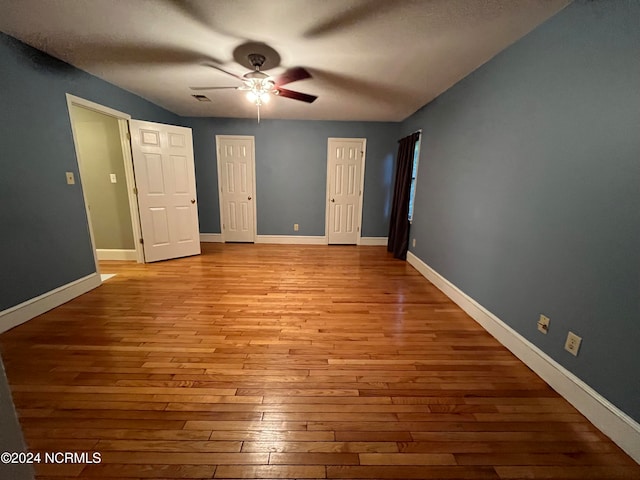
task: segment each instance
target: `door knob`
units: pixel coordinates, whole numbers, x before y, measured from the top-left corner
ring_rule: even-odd
[[[332,198],[331,201],[333,204],[335,202],[334,198]]]
[[[248,197],[249,202],[252,198],[251,196],[248,196]]]
[[[191,204],[195,204],[196,200],[195,199],[191,199]]]

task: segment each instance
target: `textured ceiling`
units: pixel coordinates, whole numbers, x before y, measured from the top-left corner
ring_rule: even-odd
[[[275,98],[260,111],[263,118],[401,121],[568,4],[567,0],[194,0],[0,0],[0,30],[52,55],[183,116],[255,117],[255,108],[236,90],[201,91],[212,101],[203,104],[193,98],[189,86],[237,86],[238,80],[203,64],[209,62],[240,75],[249,71],[235,60],[244,61],[241,46],[249,42],[263,42],[270,61],[280,65],[266,71],[274,76],[293,66],[305,66],[314,77],[289,84],[285,88],[319,96],[315,103],[307,104],[284,98]]]

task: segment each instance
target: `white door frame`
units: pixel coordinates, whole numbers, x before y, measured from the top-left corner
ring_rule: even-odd
[[[132,225],[137,263],[144,263],[144,256],[143,247],[139,240],[142,238],[141,233],[135,180],[129,133],[129,126],[128,121],[132,118],[129,114],[121,112],[67,93],[66,97],[73,138],[81,186],[83,168],[71,107],[76,106],[95,111],[115,118],[118,122],[122,152],[124,160],[125,173]],[[83,196],[94,256],[96,270],[99,274],[99,267],[95,241],[86,192],[82,187]]]
[[[325,226],[325,233],[326,243],[329,244],[329,228],[330,206],[330,151],[331,141],[362,141],[362,160],[360,184],[360,191],[357,216],[358,221],[357,226],[357,233],[356,244],[361,245],[362,229],[362,217],[363,209],[364,187],[366,153],[366,138],[347,138],[329,137],[327,143],[327,169],[326,192]]]
[[[222,229],[223,217],[223,210],[221,178],[221,170],[219,144],[221,139],[251,140],[252,156],[252,179],[253,199],[252,203],[253,213],[253,242],[256,243],[257,229],[257,200],[255,162],[255,137],[251,135],[216,135],[216,154],[218,190],[219,209],[221,237],[221,242],[225,243],[225,235],[223,227]]]

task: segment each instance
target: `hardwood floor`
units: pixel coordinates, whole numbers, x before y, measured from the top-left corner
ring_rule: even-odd
[[[102,272],[118,274],[99,288],[0,336],[2,355],[28,446],[31,451],[101,452],[101,464],[37,464],[39,478],[198,478],[523,479],[640,479],[640,467],[407,263],[392,259],[383,247],[306,246],[203,244],[203,256],[145,265],[104,261]]]

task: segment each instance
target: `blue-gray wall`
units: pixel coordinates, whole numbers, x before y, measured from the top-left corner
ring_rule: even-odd
[[[640,421],[640,155],[640,1],[581,1],[574,3],[402,123],[404,134],[422,127],[424,132],[411,237],[417,239],[413,253],[633,418]],[[584,338],[577,359],[562,349],[569,329]],[[552,318],[547,336],[537,333],[536,322],[540,312]]]
[[[367,138],[363,213],[362,236],[385,237],[387,233],[392,191],[393,166],[399,130],[399,123],[308,121],[262,120],[260,124],[254,119],[190,118],[184,120],[193,130],[199,211],[200,231],[208,233],[220,233],[220,226],[215,141],[215,135],[255,135],[256,167],[257,233],[261,235],[286,235],[325,236],[326,183],[327,179],[327,138],[332,137]],[[299,232],[293,231],[293,223],[299,223]]]
[[[258,234],[293,234],[292,223],[300,223],[299,235],[323,235],[327,136],[368,138],[362,236],[385,236],[387,231],[392,161],[398,137],[422,127],[424,132],[412,235],[418,245],[411,251],[636,420],[640,420],[640,366],[636,352],[640,339],[640,70],[640,3],[632,0],[580,0],[558,14],[398,126],[392,123],[265,121],[258,126],[250,120],[180,118],[148,102],[0,34],[0,143],[3,147],[0,180],[0,311],[93,272],[93,259],[80,187],[65,185],[64,171],[78,172],[64,94],[68,92],[131,114],[134,118],[191,126],[194,134],[201,231],[219,233],[215,147],[215,134],[256,135]],[[569,328],[585,339],[576,359],[561,349]],[[537,334],[536,319],[541,312],[552,318],[548,336]]]
[[[95,272],[92,250],[80,184],[66,185],[65,172],[70,171],[79,177],[65,93],[69,93],[130,114],[135,118],[180,125],[180,118],[132,94],[57,60],[10,37],[0,33],[0,144],[3,150],[0,159],[0,286],[0,311]]]
[[[256,140],[256,170],[258,222],[258,235],[325,235],[326,161],[328,137],[362,137],[367,139],[367,151],[363,208],[363,236],[386,236],[392,189],[393,164],[399,123],[286,121],[264,120],[258,125],[253,119],[182,118],[128,92],[116,87],[0,33],[0,92],[0,143],[3,147],[0,181],[0,224],[4,228],[0,240],[1,270],[0,311],[13,306],[94,272],[93,256],[80,184],[67,186],[64,172],[71,171],[79,178],[65,94],[69,93],[130,114],[137,119],[189,126],[193,128],[201,232],[220,233],[215,146],[215,134],[254,135]],[[297,233],[292,232],[294,222],[301,226]]]

